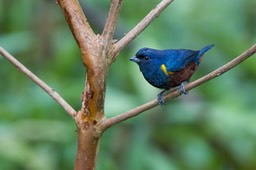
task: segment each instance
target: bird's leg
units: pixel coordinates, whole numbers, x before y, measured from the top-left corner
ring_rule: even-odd
[[[163,105],[165,102],[163,98],[163,94],[166,90],[167,89],[164,90],[157,95],[157,98],[159,105]]]
[[[187,85],[188,81],[185,81],[180,84],[180,89],[179,87],[181,94],[183,94],[187,95],[189,92],[185,90],[185,88],[184,87],[186,83]]]

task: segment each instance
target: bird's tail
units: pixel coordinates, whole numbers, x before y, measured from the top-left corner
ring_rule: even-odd
[[[215,44],[210,44],[212,45],[208,45],[204,47],[201,49],[200,50],[198,55],[196,59],[196,60],[198,63],[196,64],[199,64],[200,63],[203,56],[205,52],[206,52],[211,49],[214,45]]]

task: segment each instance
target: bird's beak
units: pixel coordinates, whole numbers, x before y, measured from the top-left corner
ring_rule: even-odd
[[[134,56],[129,59],[129,60],[134,62],[139,63],[141,61],[135,56]]]

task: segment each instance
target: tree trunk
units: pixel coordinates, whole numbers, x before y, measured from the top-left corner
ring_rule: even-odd
[[[76,157],[75,170],[95,170],[96,168],[96,164],[97,156],[99,148],[99,141],[100,137],[94,136],[95,132],[95,130],[93,127],[85,125],[84,123],[84,127],[82,127],[78,128],[78,146],[77,153]]]
[[[99,126],[104,117],[104,105],[106,86],[106,79],[108,70],[108,66],[105,61],[107,54],[103,54],[100,46],[95,45],[94,54],[94,59],[87,68],[86,77],[86,82],[84,91],[82,97],[82,107],[75,119],[78,131],[78,148],[76,157],[76,161],[75,170],[92,170],[96,169],[96,161],[98,152],[99,144],[100,137],[103,132],[99,130]]]

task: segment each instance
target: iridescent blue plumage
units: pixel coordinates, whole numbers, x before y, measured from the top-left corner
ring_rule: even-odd
[[[152,85],[158,88],[166,89],[158,95],[159,104],[163,104],[162,95],[164,91],[176,86],[181,85],[181,92],[186,93],[184,87],[182,83],[188,81],[196,70],[201,61],[203,54],[213,47],[213,45],[209,45],[199,50],[195,51],[186,49],[175,49],[159,50],[148,48],[143,48],[138,51],[134,57],[130,58],[130,60],[136,62],[139,66],[140,70],[143,74],[144,78]]]

